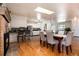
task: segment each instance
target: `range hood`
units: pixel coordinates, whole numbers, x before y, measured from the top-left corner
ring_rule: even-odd
[[[8,23],[11,21],[10,13],[7,7],[0,6],[0,15],[2,15]]]

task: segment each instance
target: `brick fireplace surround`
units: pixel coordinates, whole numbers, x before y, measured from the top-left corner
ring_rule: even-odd
[[[6,22],[4,18],[0,15],[0,56],[4,55],[3,54],[4,47],[3,49],[4,45],[3,46],[4,42],[3,44],[4,39],[3,36],[4,38],[5,26]]]

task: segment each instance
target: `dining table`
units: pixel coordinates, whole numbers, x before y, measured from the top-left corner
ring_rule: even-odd
[[[62,41],[66,36],[67,35],[55,34],[54,33],[53,38],[58,41],[58,48],[57,48],[59,53],[61,53],[61,45]],[[46,37],[47,40],[47,34],[45,32],[44,36]]]

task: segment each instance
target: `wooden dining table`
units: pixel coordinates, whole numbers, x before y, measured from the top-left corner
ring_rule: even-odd
[[[64,37],[65,39],[66,35],[56,34],[55,35],[54,33],[53,38],[58,41],[58,52],[61,53],[61,43]],[[43,34],[45,35],[46,38],[47,36],[47,34]]]

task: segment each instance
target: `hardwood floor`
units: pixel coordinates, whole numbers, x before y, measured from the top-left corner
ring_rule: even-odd
[[[57,51],[57,45],[52,52],[52,49],[50,47],[48,48],[47,47],[44,47],[40,45],[39,37],[38,36],[36,37],[32,37],[31,40],[27,40],[18,44],[16,43],[11,44],[10,48],[7,55],[14,55],[14,56],[17,55],[17,56],[67,56],[65,51],[63,53],[58,53],[58,51]],[[73,49],[73,52],[72,53],[69,52],[68,56],[79,56],[79,38],[74,38],[73,42],[72,42],[72,49]],[[15,53],[14,53],[15,52]],[[14,54],[13,53],[14,53]]]

